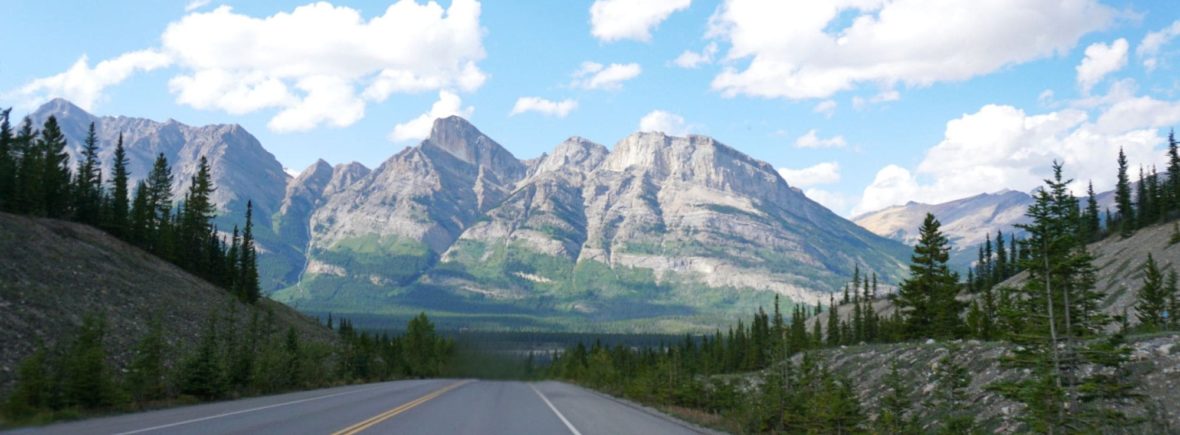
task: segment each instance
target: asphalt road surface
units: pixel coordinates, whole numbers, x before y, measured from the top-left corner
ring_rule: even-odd
[[[659,414],[579,387],[557,382],[531,383],[441,379],[402,381],[343,387],[191,406],[17,430],[16,434],[328,434],[336,435],[369,434],[570,434],[581,435],[604,434],[667,434],[700,433],[701,429]]]

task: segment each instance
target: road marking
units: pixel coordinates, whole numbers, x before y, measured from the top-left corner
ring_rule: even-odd
[[[116,435],[128,435],[141,433],[170,428],[183,425],[220,418],[264,410],[284,406],[330,398],[378,389],[384,386],[337,393],[333,394],[302,399],[281,403],[263,406],[249,409],[230,412],[204,417],[141,429],[115,434]]]
[[[335,435],[354,435],[397,415],[440,396],[445,393],[468,383],[473,382],[472,380],[464,380],[449,385],[412,401],[389,410],[353,425],[332,434]]]
[[[531,382],[529,385],[533,390],[555,414],[565,425],[573,435],[582,435],[568,420],[550,401],[547,397],[538,390]]]

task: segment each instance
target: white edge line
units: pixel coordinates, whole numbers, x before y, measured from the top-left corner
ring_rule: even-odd
[[[566,418],[534,385],[531,382],[529,385],[533,390],[544,402],[574,435],[582,435]]]
[[[369,391],[377,389],[382,387],[376,387],[350,391],[302,399],[281,403],[268,405],[249,409],[230,412],[188,420],[162,425],[125,432],[118,433],[114,435],[128,435],[142,433],[184,425],[209,420],[235,415],[253,412],[273,408],[301,403]]]

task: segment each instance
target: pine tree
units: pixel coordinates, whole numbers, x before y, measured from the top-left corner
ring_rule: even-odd
[[[834,300],[830,300],[829,304],[832,308],[828,310],[827,323],[827,345],[831,347],[838,346],[843,343],[839,322],[839,311],[834,304]]]
[[[131,209],[128,233],[129,239],[134,243],[142,247],[149,246],[152,236],[153,209],[151,208],[149,196],[149,189],[144,181],[140,181],[136,186],[134,198]]]
[[[91,121],[82,151],[82,157],[75,172],[75,179],[73,188],[75,220],[95,227],[99,222],[102,199],[102,180],[101,167],[98,158],[98,142],[94,123]]]
[[[1168,210],[1165,214],[1166,219],[1168,217],[1167,213],[1174,213],[1180,206],[1180,153],[1173,129],[1169,134],[1168,161],[1166,172],[1167,177],[1165,190],[1167,191],[1164,196],[1170,198]]]
[[[1002,231],[997,231],[996,242],[996,258],[994,278],[994,282],[998,284],[1009,276],[1008,263],[1009,262],[1007,248],[1006,250],[1004,235]]]
[[[1143,228],[1151,224],[1153,213],[1152,204],[1148,189],[1148,183],[1142,166],[1139,167],[1139,179],[1136,188],[1136,208],[1135,215],[1136,219],[1135,224],[1135,229]]]
[[[888,391],[881,401],[881,411],[875,424],[875,428],[883,435],[906,435],[922,432],[916,420],[911,414],[911,409],[913,389],[900,373],[897,362],[893,361],[890,366],[890,370],[884,380],[884,385]]]
[[[171,218],[172,202],[172,193],[173,178],[172,171],[164,154],[160,153],[154,162],[153,167],[146,180],[147,194],[147,203],[151,212],[149,226],[153,231],[157,231],[162,227],[167,226]]]
[[[10,122],[10,109],[0,110],[0,210],[12,210],[14,206],[18,156],[14,148],[15,144],[13,133]]]
[[[123,143],[123,137],[121,133],[117,141],[112,163],[111,196],[108,214],[108,230],[117,236],[125,238],[129,237],[130,215],[129,173],[127,168],[129,161]]]
[[[1094,191],[1092,181],[1088,184],[1087,195],[1087,203],[1085,211],[1083,215],[1084,219],[1084,225],[1083,229],[1084,241],[1089,242],[1096,241],[1101,233],[1098,205]]]
[[[1148,258],[1143,267],[1144,272],[1143,283],[1139,290],[1135,307],[1136,315],[1143,329],[1147,331],[1160,331],[1166,327],[1166,317],[1169,300],[1169,291],[1165,286],[1164,277],[1150,252]]]
[[[31,417],[37,413],[50,408],[52,397],[56,391],[50,372],[48,350],[39,345],[36,351],[23,360],[17,369],[17,384],[9,396],[4,408],[6,417],[19,419]]]
[[[961,351],[957,346],[948,347],[948,354],[939,360],[932,377],[936,386],[930,395],[925,405],[933,415],[939,415],[938,434],[971,434],[976,430],[976,424],[974,416],[969,409],[969,401],[967,390],[973,380],[967,369],[954,357]]]
[[[186,254],[183,258],[185,267],[199,275],[211,280],[215,278],[210,269],[214,263],[209,261],[210,253],[215,252],[220,256],[220,247],[209,246],[216,243],[216,237],[210,237],[212,226],[212,220],[215,216],[216,209],[211,197],[215,190],[213,186],[209,166],[206,159],[202,156],[199,160],[197,172],[192,176],[188,191],[185,196],[184,205],[179,232],[182,243],[190,248],[183,250]]]
[[[238,281],[240,297],[247,302],[254,303],[260,298],[261,292],[256,260],[256,251],[254,241],[252,219],[252,201],[247,202],[246,221],[238,254],[240,259],[238,270],[240,277]]]
[[[15,178],[14,205],[8,209],[22,214],[38,215],[45,215],[43,171],[45,157],[41,148],[36,145],[34,132],[30,118],[25,117],[13,141],[13,152],[20,157]]]
[[[118,399],[111,369],[108,365],[104,343],[106,328],[104,319],[92,316],[87,316],[78,335],[65,355],[64,372],[64,407],[76,406],[85,409],[95,409],[108,407],[117,403]]]
[[[158,315],[152,318],[148,323],[149,331],[138,343],[128,370],[127,379],[127,387],[133,399],[138,402],[152,401],[164,398],[166,394],[164,358],[165,350],[165,341],[162,321]]]
[[[180,389],[181,393],[207,400],[219,398],[225,393],[225,379],[223,367],[218,350],[218,339],[216,325],[216,316],[211,315],[198,345],[193,354],[188,357],[181,366],[180,383]]]
[[[51,115],[44,123],[37,145],[43,157],[41,175],[43,208],[45,216],[53,218],[67,218],[70,214],[70,182],[69,155],[65,152],[66,140],[55,117]]]
[[[919,230],[920,237],[911,260],[911,276],[901,283],[896,301],[898,308],[904,315],[909,336],[915,338],[942,338],[955,336],[960,329],[960,314],[964,306],[956,297],[958,292],[958,279],[948,266],[949,253],[948,240],[940,231],[940,222],[929,212]]]
[[[1176,330],[1180,323],[1177,318],[1180,317],[1180,290],[1178,290],[1177,275],[1175,270],[1169,270],[1167,277],[1165,288],[1168,296],[1168,308],[1166,314],[1166,318],[1169,329]]]
[[[1120,235],[1125,238],[1130,236],[1134,231],[1135,219],[1134,208],[1132,203],[1130,182],[1127,173],[1127,160],[1124,152],[1121,147],[1117,159],[1118,168],[1115,195],[1118,225]]]

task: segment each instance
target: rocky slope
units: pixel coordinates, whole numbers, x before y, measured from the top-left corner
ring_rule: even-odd
[[[997,360],[1009,350],[1004,344],[973,341],[922,344],[912,343],[844,347],[820,351],[819,356],[829,367],[853,380],[855,391],[867,416],[875,418],[881,399],[889,393],[884,381],[892,364],[896,363],[902,376],[913,389],[914,411],[926,430],[931,430],[939,417],[922,408],[921,403],[936,386],[932,380],[932,374],[942,358],[951,354],[957,363],[965,367],[972,378],[967,394],[970,410],[985,433],[1025,433],[1019,420],[1022,405],[1010,401],[987,389],[988,385],[996,381],[1017,378],[1025,375],[1019,370],[1005,369]],[[1142,425],[1130,428],[1128,433],[1175,433],[1180,424],[1180,335],[1173,335],[1135,338],[1131,340],[1132,353],[1129,368],[1130,377],[1125,380],[1135,384],[1134,392],[1145,396],[1142,401],[1117,407],[1130,416],[1144,419]]]
[[[0,396],[12,386],[20,359],[34,351],[39,342],[50,345],[79,327],[86,315],[104,316],[108,327],[106,346],[113,362],[120,368],[129,361],[134,344],[146,333],[150,318],[159,315],[169,341],[171,361],[195,343],[210,316],[235,316],[243,323],[256,311],[262,314],[273,313],[276,328],[296,327],[302,336],[316,340],[333,340],[333,334],[314,320],[278,303],[265,299],[256,307],[240,303],[227,292],[145,252],[91,227],[62,221],[32,218],[0,213],[0,377]]]

